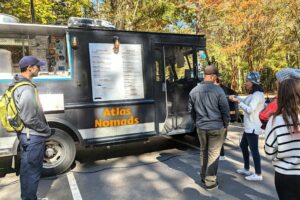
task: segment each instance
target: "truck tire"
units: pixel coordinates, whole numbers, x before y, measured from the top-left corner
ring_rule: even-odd
[[[46,145],[44,158],[43,163],[43,170],[42,175],[45,176],[53,176],[66,172],[71,166],[74,161],[76,153],[76,149],[74,141],[70,135],[64,131],[60,129],[55,128],[55,134],[50,137],[50,138],[46,140]]]

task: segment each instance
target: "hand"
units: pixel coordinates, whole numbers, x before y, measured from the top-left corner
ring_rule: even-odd
[[[235,99],[235,95],[229,95],[228,98],[231,102],[232,101]]]
[[[230,95],[228,98],[230,101],[239,103],[239,99],[234,95]]]

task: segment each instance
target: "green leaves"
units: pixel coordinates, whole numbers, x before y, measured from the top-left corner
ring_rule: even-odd
[[[33,0],[34,4],[35,14],[35,22],[43,24],[67,24],[68,17],[75,16],[93,16],[94,12],[93,9],[93,5],[91,1],[87,0]],[[20,20],[20,22],[27,23],[31,23],[31,15],[30,0],[13,0],[15,1],[8,0],[4,0],[0,7],[0,13],[4,13],[12,15],[18,17]]]

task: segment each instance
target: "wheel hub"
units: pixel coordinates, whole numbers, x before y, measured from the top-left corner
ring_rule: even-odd
[[[47,148],[45,152],[45,156],[49,158],[54,156],[55,152],[53,148],[51,147],[49,148]]]
[[[65,159],[64,148],[61,144],[61,143],[56,140],[51,140],[51,139],[46,142],[45,156],[44,159],[43,167],[46,168],[52,168],[59,165]]]

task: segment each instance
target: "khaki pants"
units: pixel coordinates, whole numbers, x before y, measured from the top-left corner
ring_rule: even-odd
[[[197,128],[197,131],[200,143],[200,163],[201,169],[200,173],[201,179],[205,181],[205,184],[207,187],[212,186],[217,184],[216,176],[217,174],[218,164],[220,152],[222,146],[226,137],[225,132],[226,129],[224,128],[217,130],[204,130]]]

